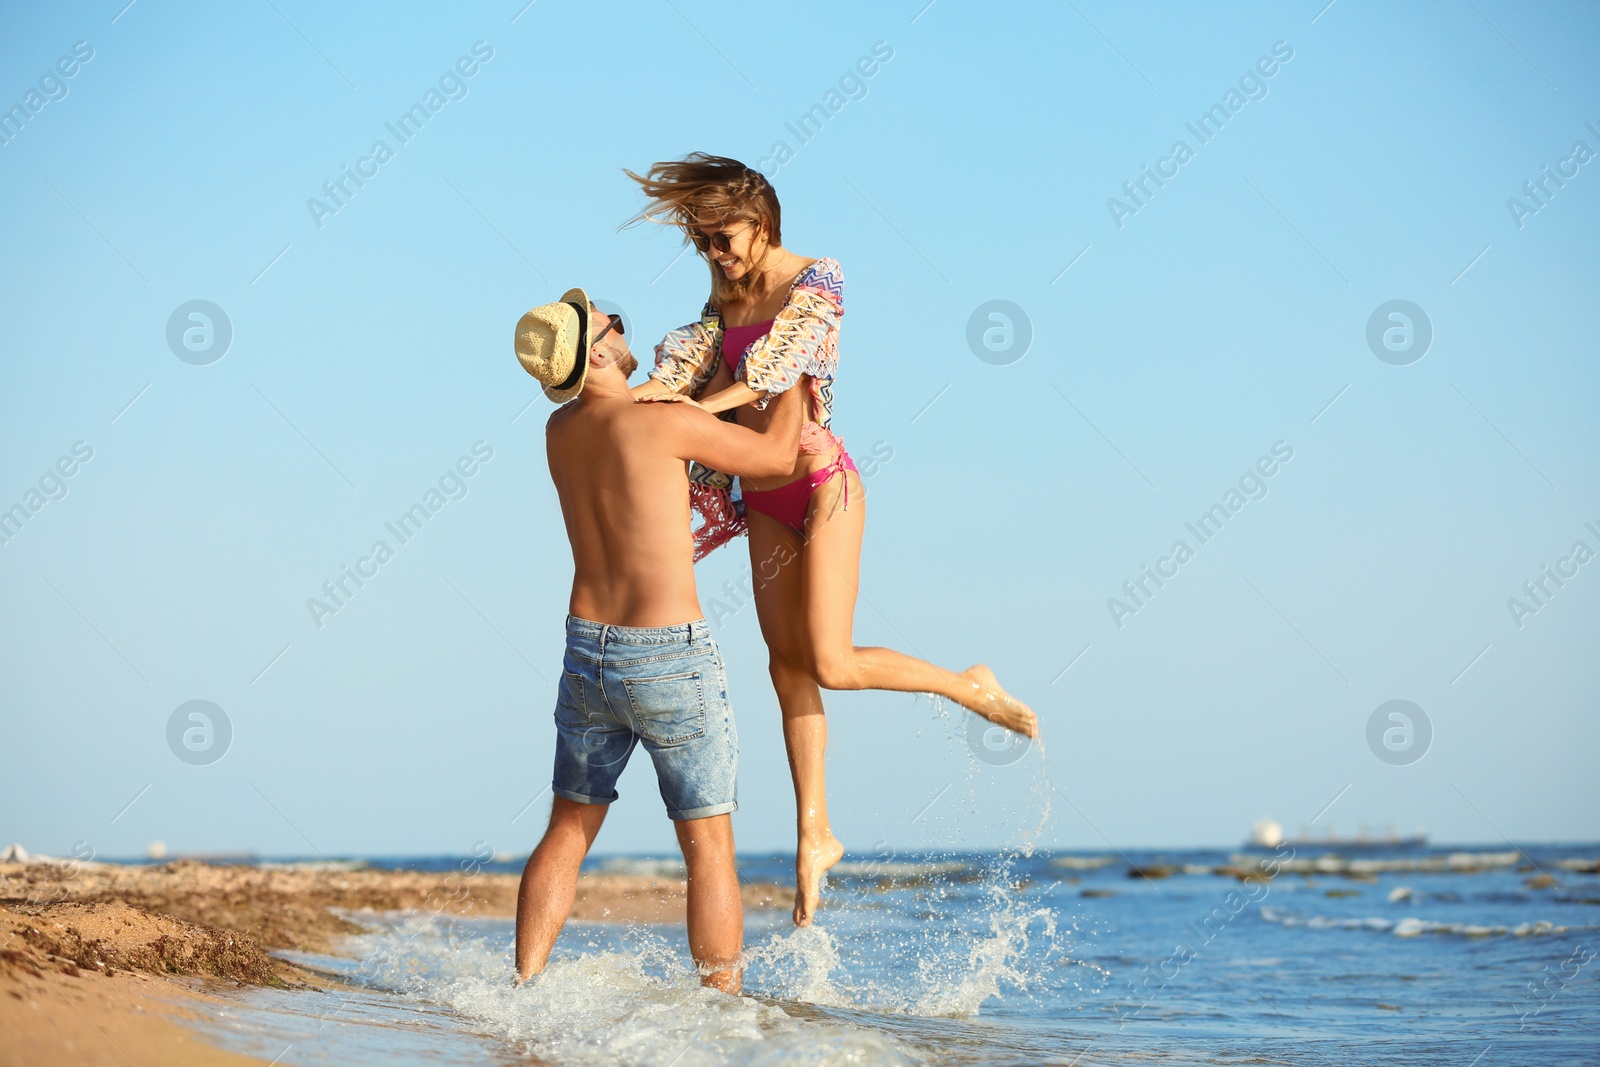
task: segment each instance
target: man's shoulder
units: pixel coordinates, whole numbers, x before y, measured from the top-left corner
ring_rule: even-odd
[[[567,402],[550,415],[546,423],[546,449],[590,449],[607,438],[617,438],[627,432],[618,425],[621,405],[595,403],[580,397]]]
[[[581,400],[573,400],[552,414],[547,422],[547,437],[596,435],[611,438],[619,443],[633,444],[636,440],[653,441],[665,444],[682,432],[687,411],[676,410],[680,405],[669,403],[613,402],[583,404]]]
[[[676,436],[681,430],[684,412],[679,404],[672,402],[635,402],[630,409],[616,411],[613,417],[616,432],[621,435],[636,436],[665,444]]]
[[[567,419],[579,408],[579,400],[575,398],[562,404],[552,411],[547,420],[547,427],[554,426]]]

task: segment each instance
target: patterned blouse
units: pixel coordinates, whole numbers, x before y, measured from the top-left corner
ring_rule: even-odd
[[[816,420],[825,430],[831,427],[832,386],[837,367],[839,326],[843,311],[843,279],[841,266],[831,258],[817,260],[798,275],[770,331],[751,345],[735,367],[734,379],[767,396],[752,405],[762,410],[771,397],[793,387],[804,374],[811,377]],[[698,321],[669,332],[656,349],[656,365],[649,376],[675,392],[694,395],[714,376],[719,358],[723,325],[720,310],[707,302]]]
[[[843,281],[841,265],[831,258],[817,259],[797,276],[769,332],[751,344],[737,364],[733,378],[766,395],[751,405],[763,410],[770,399],[794,386],[804,376],[810,376],[816,424],[803,426],[801,452],[816,452],[843,447],[831,432],[832,389],[837,367],[839,327],[843,311]],[[669,332],[656,349],[656,364],[649,376],[674,392],[695,395],[716,375],[723,331],[721,311],[708,302],[703,308],[700,320]],[[703,521],[694,532],[696,561],[732,538],[746,532],[742,501],[737,498],[733,477],[695,463],[689,472],[691,504]]]

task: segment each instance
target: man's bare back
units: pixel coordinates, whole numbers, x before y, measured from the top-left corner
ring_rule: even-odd
[[[687,471],[687,461],[694,460],[726,473],[771,478],[794,470],[800,430],[800,389],[776,398],[764,433],[723,421],[691,404],[636,404],[618,367],[593,367],[582,395],[553,414],[547,425],[547,453],[551,475],[559,495],[574,559],[574,579],[569,610],[573,616],[622,626],[647,627],[674,625],[703,617],[695,587]]]

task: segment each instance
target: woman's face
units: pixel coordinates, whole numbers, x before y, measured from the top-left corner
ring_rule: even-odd
[[[696,245],[708,259],[716,263],[730,281],[737,281],[752,271],[767,250],[760,223],[750,220],[734,220],[721,224],[713,224],[692,229],[690,235]]]

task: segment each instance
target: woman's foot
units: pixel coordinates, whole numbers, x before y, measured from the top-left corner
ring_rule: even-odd
[[[978,664],[956,676],[962,681],[957,684],[953,699],[963,707],[998,725],[1031,738],[1038,736],[1037,717],[1033,711],[1007,693],[999,684],[994,674],[986,665]]]
[[[796,863],[796,891],[793,920],[797,927],[809,927],[820,902],[820,882],[824,874],[842,859],[844,847],[828,829],[814,838],[802,838],[797,848]]]

